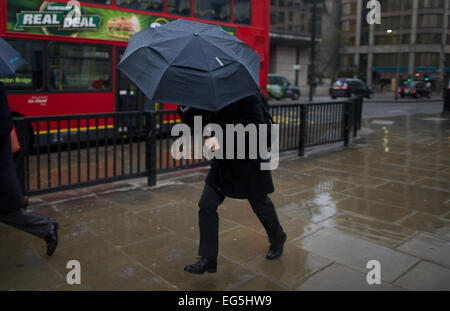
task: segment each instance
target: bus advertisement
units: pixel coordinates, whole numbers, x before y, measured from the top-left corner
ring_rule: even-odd
[[[14,75],[0,75],[0,80],[5,86],[8,92],[8,99],[13,116],[46,116],[168,109],[175,109],[174,105],[151,102],[128,78],[117,69],[117,65],[130,37],[141,30],[151,27],[158,27],[173,20],[180,18],[219,25],[252,47],[261,56],[260,73],[260,83],[262,91],[266,93],[269,53],[269,29],[270,25],[269,0],[92,0],[84,1],[0,0],[0,36],[13,46],[24,57],[28,64],[21,66]],[[48,129],[30,129],[34,135],[46,134]],[[84,123],[81,130],[94,125]],[[68,125],[66,130],[72,131],[72,125]],[[104,129],[108,125],[100,124]]]

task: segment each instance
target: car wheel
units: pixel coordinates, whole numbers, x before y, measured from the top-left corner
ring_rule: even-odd
[[[402,99],[405,98],[405,95],[402,94],[401,97]]]
[[[291,97],[292,100],[297,100],[300,96],[301,95],[297,92],[295,92]]]
[[[331,97],[334,101],[337,97],[334,96]]]

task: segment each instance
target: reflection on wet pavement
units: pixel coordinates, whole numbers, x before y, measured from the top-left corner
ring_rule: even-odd
[[[305,158],[287,157],[273,174],[276,191],[271,196],[288,239],[283,256],[275,261],[265,260],[265,254],[269,245],[264,229],[245,200],[226,199],[219,209],[219,245],[218,272],[214,274],[192,275],[183,271],[184,266],[196,260],[199,239],[197,202],[201,195],[207,170],[203,168],[159,176],[157,187],[145,187],[145,178],[43,195],[31,198],[31,209],[35,213],[57,219],[60,223],[60,246],[51,258],[46,257],[44,241],[0,224],[0,290],[436,290],[450,290],[450,118],[437,115],[417,115],[406,117],[378,118],[376,122],[364,121],[363,127],[372,130],[354,140],[351,148],[315,155]],[[66,263],[72,259],[80,260],[82,272],[82,285],[67,285],[65,281],[67,272]],[[381,285],[369,285],[366,281],[368,260],[378,260],[381,265]]]

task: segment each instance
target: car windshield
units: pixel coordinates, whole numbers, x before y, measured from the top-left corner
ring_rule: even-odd
[[[402,84],[406,87],[411,87],[413,84],[413,82],[409,81],[407,81]]]
[[[347,83],[343,80],[338,80],[332,84],[334,85],[332,86],[339,86],[339,87],[344,85],[345,84]]]
[[[269,77],[268,83],[271,84],[279,85],[283,85],[283,79],[281,77],[277,76],[271,76],[273,77]]]

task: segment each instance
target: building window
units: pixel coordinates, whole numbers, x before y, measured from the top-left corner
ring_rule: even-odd
[[[357,3],[355,2],[351,3],[346,3],[342,5],[342,15],[353,15],[357,13]]]
[[[439,53],[416,53],[415,58],[415,66],[418,67],[428,66],[433,67],[439,67]]]
[[[382,23],[380,24],[376,24],[375,26],[375,30],[377,31],[388,30],[388,29],[392,30],[396,30],[400,29],[400,24],[401,16],[390,16],[386,17],[382,17]],[[407,29],[411,27],[411,16],[409,15],[405,15],[407,16],[403,16],[403,29]]]
[[[234,0],[234,15],[233,13],[234,22],[238,24],[250,25],[251,23],[251,0]]]
[[[342,30],[348,32],[354,32],[356,29],[356,20],[352,19],[351,20],[347,20],[343,21],[342,26]]]
[[[418,33],[416,39],[416,43],[421,44],[440,44],[442,39],[442,35],[439,33]]]
[[[49,45],[48,70],[48,80],[50,89],[59,91],[66,90],[110,90],[111,86],[111,73],[112,63],[111,51],[110,47],[100,46],[64,44],[54,42]]]
[[[345,67],[349,66],[353,66],[354,56],[351,54],[343,54],[345,55],[341,55],[341,65]]]
[[[273,10],[270,14],[270,21],[271,25],[276,25],[277,23],[277,16],[276,12],[273,12]]]
[[[400,44],[400,36],[398,35],[393,34],[389,35],[385,35],[375,36],[375,45],[395,45]],[[410,36],[409,34],[405,34],[402,36],[402,40],[401,44],[409,44],[410,42]]]
[[[397,53],[386,53],[382,54],[374,54],[373,66],[376,67],[397,67],[397,63],[398,55]],[[407,53],[401,53],[399,59],[400,63],[400,67],[408,67],[409,58],[409,54]]]
[[[381,1],[381,11],[384,12],[401,11],[401,5],[402,1],[396,0],[385,0]],[[412,2],[414,1],[408,0],[404,0],[403,3],[403,7],[405,11],[413,9],[412,8]]]
[[[164,0],[116,0],[116,4],[121,7],[140,10],[144,10],[162,12],[164,9]]]
[[[167,0],[167,9],[169,14],[179,15],[184,16],[190,16],[191,12],[191,1],[189,0]]]
[[[26,40],[13,40],[7,39],[6,41],[21,54],[21,56],[29,63],[19,67],[14,75],[10,75],[0,74],[0,80],[5,86],[6,90],[40,90],[43,86],[43,55],[44,47],[42,42]]]
[[[278,22],[280,23],[284,23],[285,21],[285,12],[279,12],[278,15]]]
[[[419,7],[420,9],[427,8],[443,8],[444,6],[444,0],[419,0]]]
[[[225,22],[230,22],[230,13],[231,3],[230,5],[231,0],[195,0],[195,9],[194,11],[195,17],[203,19],[220,21]]]
[[[421,28],[442,28],[443,22],[443,15],[441,14],[422,14],[418,16],[418,27]]]

